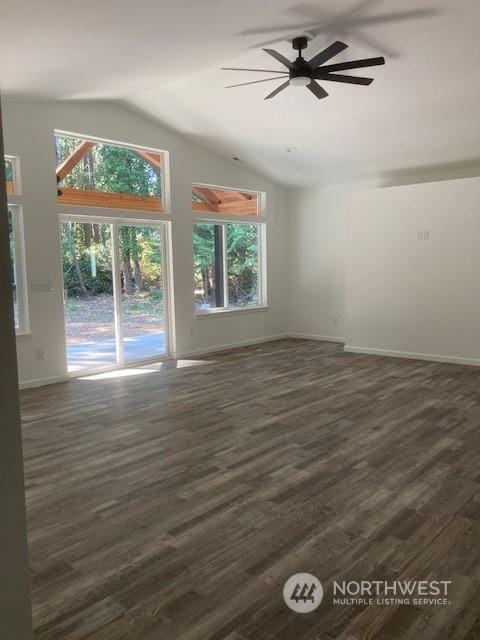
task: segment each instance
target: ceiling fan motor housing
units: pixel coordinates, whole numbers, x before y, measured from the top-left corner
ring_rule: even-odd
[[[306,49],[308,45],[308,38],[305,36],[300,36],[292,39],[292,45],[295,50],[299,51],[299,55],[293,63],[289,70],[289,74],[290,84],[293,86],[306,86],[311,82],[313,70],[308,63],[302,56],[302,50]]]
[[[300,51],[306,49],[308,45],[308,40],[307,36],[300,36],[292,39],[292,45],[294,49]]]

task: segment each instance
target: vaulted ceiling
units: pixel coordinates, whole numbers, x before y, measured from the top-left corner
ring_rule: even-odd
[[[475,0],[315,0],[301,3],[290,0],[201,0],[161,0],[83,0],[74,4],[58,0],[18,0],[3,4],[0,13],[0,85],[4,93],[60,99],[119,100],[213,150],[230,157],[235,156],[278,181],[291,185],[314,185],[375,177],[419,167],[432,168],[444,164],[480,161],[480,75],[477,70],[480,62],[480,3]],[[307,30],[314,35],[305,56],[312,55],[339,38],[350,46],[334,62],[383,55],[387,65],[358,73],[376,78],[371,87],[324,83],[330,97],[318,101],[306,88],[290,87],[268,102],[263,99],[276,83],[263,83],[227,90],[225,84],[261,79],[270,75],[222,71],[221,66],[283,68],[261,49],[268,45],[290,58],[295,57],[287,38]]]

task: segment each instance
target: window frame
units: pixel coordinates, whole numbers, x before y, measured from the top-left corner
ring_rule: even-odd
[[[21,205],[9,201],[7,205],[8,212],[11,212],[12,220],[12,229],[14,241],[14,268],[16,287],[16,291],[18,310],[18,326],[15,326],[15,331],[17,335],[28,334],[30,330],[27,279],[26,271],[24,230],[23,219],[23,209]]]
[[[218,218],[218,212],[215,217],[208,216],[194,217],[192,224],[192,260],[194,256],[193,237],[195,223],[210,224],[220,226],[222,230],[222,292],[223,306],[199,310],[195,303],[195,293],[193,297],[194,317],[206,317],[221,314],[233,314],[268,310],[267,295],[267,279],[266,240],[267,226],[264,220],[260,220],[258,216],[252,216],[248,219],[239,219],[235,215]],[[249,305],[242,307],[229,306],[228,293],[228,262],[227,241],[227,228],[229,224],[238,225],[255,225],[257,229],[257,248],[258,262],[257,266],[258,276],[258,303],[254,305]]]
[[[8,191],[7,186],[7,180],[6,183],[7,195],[7,199],[17,196],[22,195],[21,188],[21,183],[20,164],[18,156],[8,155],[10,154],[4,154],[4,161],[8,161],[11,162],[13,176],[13,180],[11,181],[13,185],[13,191]]]
[[[100,211],[107,211],[118,217],[123,216],[128,217],[132,214],[140,219],[150,215],[152,220],[164,220],[172,215],[171,200],[170,159],[168,150],[155,147],[147,146],[139,144],[134,144],[88,134],[54,128],[53,136],[59,136],[72,137],[97,143],[102,144],[126,148],[132,150],[139,150],[162,155],[163,167],[160,175],[161,185],[161,194],[163,209],[156,211],[151,211],[147,209],[134,209],[104,206],[95,206],[79,204],[71,204],[59,201],[57,196],[57,205],[65,215],[71,215],[73,210],[82,210],[94,214],[94,215]],[[59,189],[63,188],[56,186]]]

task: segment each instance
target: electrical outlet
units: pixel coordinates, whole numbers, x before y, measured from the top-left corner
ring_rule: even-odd
[[[333,323],[334,325],[338,325],[339,321],[339,318],[335,316],[333,319]]]
[[[420,241],[425,241],[430,239],[430,234],[429,229],[422,229],[417,232],[417,239]]]
[[[43,348],[37,348],[36,351],[36,359],[39,361],[44,361],[45,359],[45,349]]]

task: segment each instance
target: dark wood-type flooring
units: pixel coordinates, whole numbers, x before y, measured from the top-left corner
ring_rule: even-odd
[[[341,345],[297,340],[284,340],[198,358],[188,366],[164,365],[146,366],[142,376],[80,380],[22,392],[28,519],[36,640],[359,640],[472,640],[480,638],[480,372],[477,368],[343,353]],[[449,605],[441,607],[333,606],[330,593],[333,579],[389,579],[452,580]],[[323,582],[327,595],[317,611],[306,615],[292,613],[281,600],[284,580],[298,571],[312,572]]]

